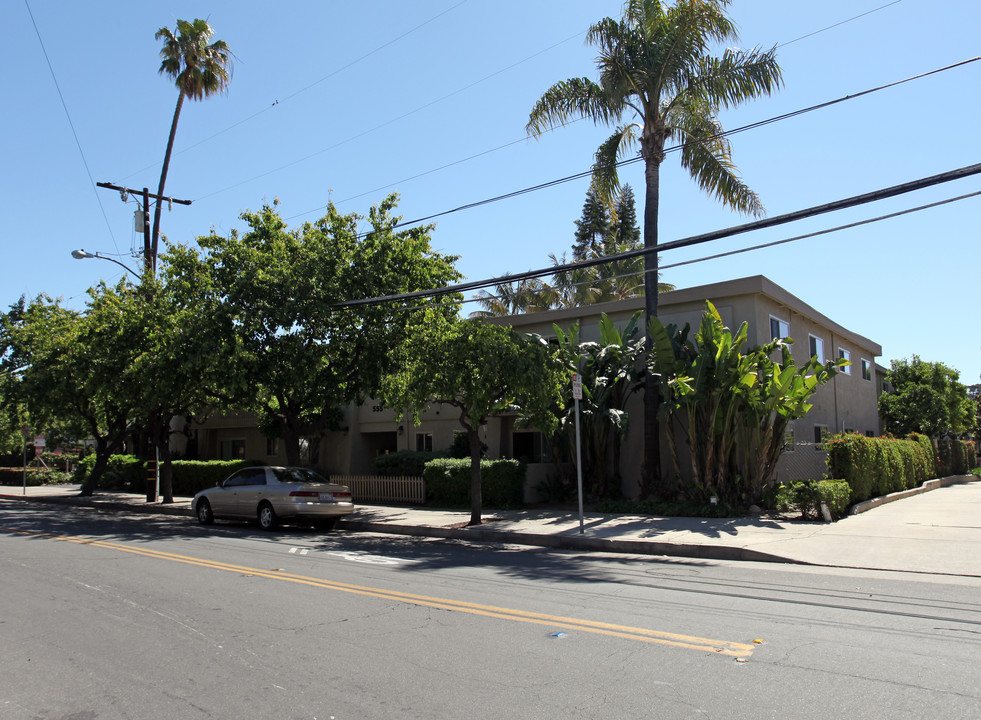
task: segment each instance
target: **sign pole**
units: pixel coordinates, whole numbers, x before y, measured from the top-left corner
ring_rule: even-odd
[[[576,432],[577,481],[578,485],[579,525],[579,529],[580,535],[584,533],[582,470],[581,457],[580,420],[579,402],[582,396],[582,388],[581,375],[573,374],[573,395],[575,402]]]

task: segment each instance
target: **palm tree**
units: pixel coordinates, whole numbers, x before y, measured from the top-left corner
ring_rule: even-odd
[[[530,113],[526,130],[534,137],[579,115],[617,129],[596,151],[592,177],[601,196],[611,203],[619,188],[616,163],[638,149],[645,166],[644,247],[650,250],[645,256],[645,326],[657,313],[657,228],[660,168],[669,139],[681,145],[681,163],[700,187],[733,209],[758,216],[764,212],[758,196],[740,179],[731,160],[730,147],[717,118],[719,111],[775,91],[783,83],[774,50],[726,50],[720,58],[709,54],[710,44],[737,41],[737,29],[725,12],[731,0],[679,0],[672,6],[657,0],[626,0],[621,21],[605,18],[589,28],[586,41],[598,47],[599,83],[580,77],[557,83],[543,94]],[[657,380],[649,374],[645,382],[643,493],[648,495],[660,481],[660,462]],[[653,348],[648,333],[647,350]]]
[[[227,44],[220,40],[209,43],[215,33],[206,20],[196,19],[192,22],[177,20],[176,34],[166,27],[159,28],[154,39],[165,41],[159,55],[162,59],[159,72],[172,78],[180,91],[173,118],[157,193],[161,197],[164,191],[178,122],[185,98],[200,100],[213,94],[226,91],[230,80],[232,63],[232,55]],[[161,213],[161,200],[158,196],[155,208],[150,256],[146,259],[149,267],[154,270],[157,253]]]

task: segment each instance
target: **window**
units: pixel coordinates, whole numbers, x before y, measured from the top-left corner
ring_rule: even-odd
[[[223,483],[223,487],[238,487],[260,485],[266,485],[266,473],[264,468],[259,467],[257,468],[250,468],[244,469],[232,475]]]
[[[814,434],[815,450],[822,451],[826,449],[824,443],[827,439],[829,433],[827,425],[814,425]]]
[[[850,356],[850,351],[843,348],[839,347],[838,352],[838,360],[845,360],[851,363]],[[851,373],[851,365],[847,365],[840,369],[843,374],[850,375]]]
[[[825,362],[824,357],[823,340],[820,338],[809,334],[809,349],[810,357],[816,357],[818,361],[823,364]]]
[[[866,359],[862,358],[861,363],[862,379],[870,381],[872,380],[872,367],[870,361]]]
[[[433,437],[432,433],[428,433],[416,432],[416,451],[433,451]]]
[[[266,456],[278,456],[278,438],[273,437],[266,439]]]
[[[784,434],[784,440],[783,453],[793,453],[795,449],[795,438],[794,425],[791,421],[787,427]]]
[[[512,433],[512,454],[513,458],[529,463],[543,463],[552,461],[547,444],[544,440],[542,433],[534,431],[521,431]]]
[[[231,440],[222,440],[220,444],[220,459],[225,461],[232,460],[241,460],[245,458],[245,439],[233,439]]]
[[[770,335],[771,339],[785,338],[789,336],[789,323],[770,315]]]

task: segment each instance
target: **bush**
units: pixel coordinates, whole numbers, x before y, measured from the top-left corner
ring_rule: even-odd
[[[802,519],[822,519],[821,504],[826,504],[833,519],[839,519],[847,513],[851,491],[849,483],[843,480],[823,480],[819,481],[805,480],[783,484],[778,488],[776,501],[777,509],[783,511],[795,508],[801,512]]]
[[[201,490],[214,486],[240,468],[264,464],[258,461],[250,460],[237,460],[235,461],[172,461],[172,487],[173,495],[191,497]]]
[[[425,464],[434,459],[446,457],[445,453],[430,451],[419,451],[404,450],[392,453],[375,456],[373,463],[375,474],[382,476],[395,477],[416,477],[423,476]]]
[[[425,463],[424,474],[428,504],[439,507],[468,507],[470,503],[470,460],[442,458]],[[520,507],[523,503],[526,465],[516,460],[481,460],[481,493],[483,506],[502,509]]]
[[[113,490],[123,492],[145,492],[145,475],[144,462],[131,455],[110,455],[105,471],[99,481],[97,487],[101,490]],[[94,454],[87,456],[78,462],[72,479],[74,483],[84,484],[94,468],[96,458]]]
[[[829,475],[845,480],[851,489],[850,503],[855,503],[877,496],[915,487],[935,476],[936,463],[932,445],[929,439],[922,436],[912,436],[907,440],[899,440],[892,438],[870,438],[855,434],[835,435],[827,442],[828,454],[827,460]]]

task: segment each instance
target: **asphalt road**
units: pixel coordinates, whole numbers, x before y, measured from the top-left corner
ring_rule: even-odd
[[[655,559],[628,555],[579,555],[534,548],[479,546],[449,541],[286,528],[267,534],[247,525],[219,524],[205,529],[184,518],[118,515],[95,510],[0,501],[0,719],[213,718],[659,718],[964,718],[981,716],[977,669],[981,656],[981,608],[978,579],[743,563]]]

